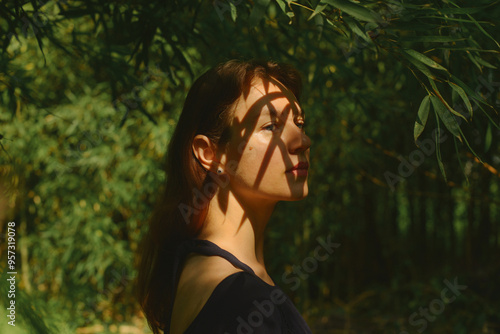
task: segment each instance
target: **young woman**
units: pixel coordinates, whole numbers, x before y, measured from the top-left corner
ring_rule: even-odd
[[[150,222],[149,230],[142,243],[138,283],[138,295],[149,324],[155,334],[161,332],[174,334],[187,333],[312,333],[293,304],[267,273],[263,251],[265,228],[278,201],[293,201],[303,199],[308,193],[307,174],[311,141],[304,131],[305,117],[298,100],[301,90],[301,81],[298,72],[289,66],[269,62],[232,60],[215,67],[201,76],[190,89],[182,112],[169,144],[165,169],[166,182]]]

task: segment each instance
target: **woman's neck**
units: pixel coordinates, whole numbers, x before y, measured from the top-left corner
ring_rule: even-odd
[[[260,200],[244,201],[240,200],[231,192],[226,192],[222,193],[218,192],[210,202],[208,212],[201,230],[197,238],[211,241],[234,255],[241,261],[253,268],[256,273],[259,271],[265,273],[265,267],[263,250],[264,242],[264,234],[266,226],[277,202],[273,202],[268,200]]]

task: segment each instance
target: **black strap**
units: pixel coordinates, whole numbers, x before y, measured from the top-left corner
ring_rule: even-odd
[[[180,244],[175,254],[173,271],[174,277],[174,284],[173,288],[174,290],[177,283],[178,277],[178,272],[179,266],[181,261],[183,261],[186,255],[192,252],[196,252],[205,255],[211,255],[220,256],[224,258],[232,264],[237,267],[254,275],[256,274],[250,267],[239,260],[231,253],[221,248],[213,242],[207,240],[195,239],[189,239]]]
[[[176,250],[173,265],[173,278],[171,290],[173,297],[180,276],[179,265],[183,262],[186,255],[192,252],[199,253],[205,255],[213,255],[222,257],[235,266],[256,276],[255,272],[250,267],[239,260],[231,253],[221,248],[211,241],[199,239],[190,239],[181,243]],[[174,302],[174,298],[172,298],[170,310],[173,311]],[[172,314],[170,314],[170,323]]]

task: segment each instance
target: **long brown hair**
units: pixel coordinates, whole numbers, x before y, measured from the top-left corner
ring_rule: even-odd
[[[171,290],[176,277],[173,277],[174,255],[178,245],[187,239],[195,238],[202,226],[208,206],[196,211],[194,192],[201,190],[210,179],[209,174],[197,160],[192,150],[193,139],[198,134],[206,135],[215,146],[224,145],[231,137],[230,127],[234,114],[234,105],[240,96],[247,97],[254,79],[272,77],[291,90],[298,100],[301,92],[301,79],[297,71],[290,66],[269,61],[260,61],[254,60],[246,61],[230,60],[206,72],[196,80],[188,93],[182,112],[168,146],[165,165],[166,181],[162,188],[155,207],[149,221],[149,228],[139,248],[138,257],[139,268],[136,289],[138,299],[153,333],[158,334],[160,329],[168,334],[170,327],[170,316],[175,295]],[[188,215],[181,210],[194,210]]]

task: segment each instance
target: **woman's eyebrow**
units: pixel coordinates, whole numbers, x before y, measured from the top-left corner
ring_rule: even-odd
[[[255,112],[249,117],[249,121],[253,122],[258,120],[259,119],[263,116],[269,115],[274,118],[279,118],[280,116],[272,104],[266,104],[260,110]]]
[[[264,115],[268,114],[273,117],[276,118],[277,118],[282,115],[280,114],[282,113],[278,114],[278,113],[274,106],[270,105],[266,105],[262,110],[260,114],[261,116]]]
[[[258,117],[269,114],[271,116],[275,118],[279,118],[282,116],[282,112],[278,113],[278,111],[271,105],[266,105],[261,111],[258,115]],[[298,117],[305,118],[305,114],[303,110],[301,108],[301,112],[296,116]],[[290,109],[288,106],[286,109]]]

